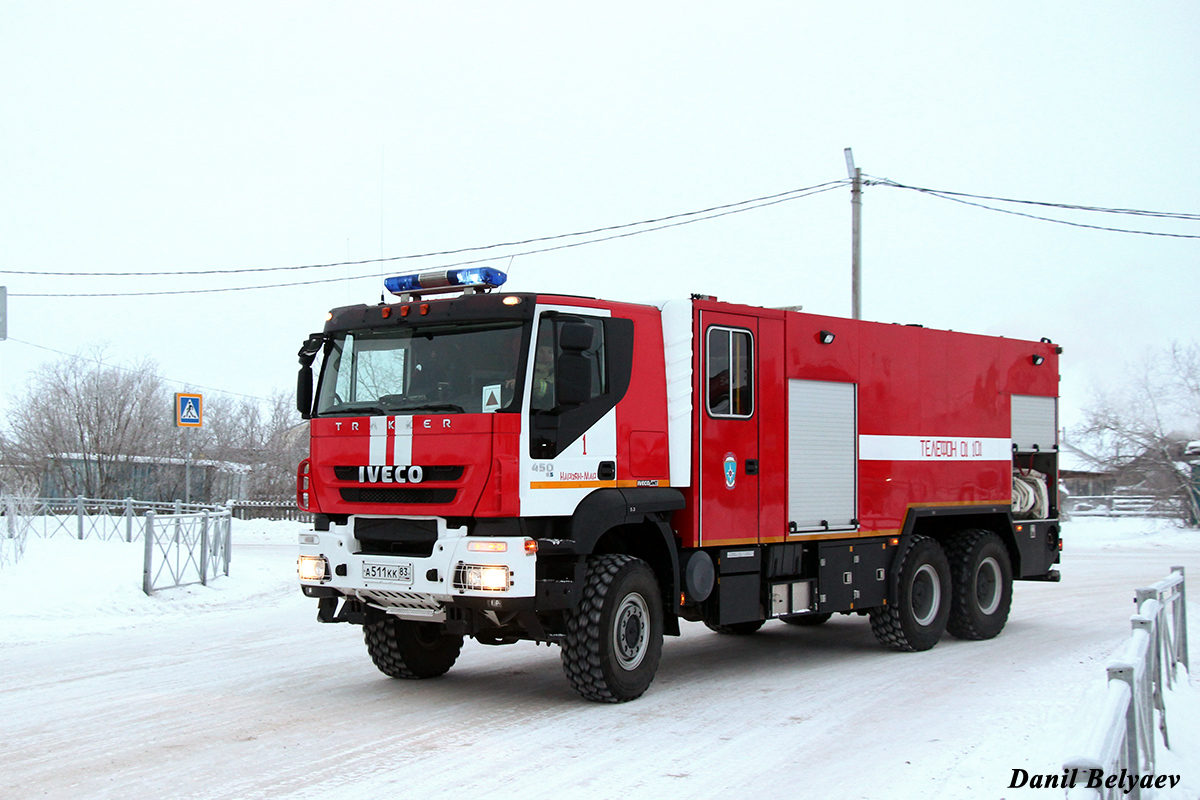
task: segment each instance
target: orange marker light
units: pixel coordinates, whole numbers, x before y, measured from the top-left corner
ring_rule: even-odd
[[[526,554],[529,555],[535,554],[538,550],[538,544],[537,540],[531,539],[524,539],[524,549]]]
[[[468,543],[467,549],[470,551],[481,552],[507,552],[507,542],[485,541],[473,541]]]

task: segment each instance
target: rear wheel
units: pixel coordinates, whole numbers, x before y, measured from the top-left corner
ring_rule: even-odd
[[[363,627],[364,637],[369,654],[379,670],[390,677],[406,679],[423,679],[442,675],[452,667],[460,652],[464,637],[445,634],[438,624],[404,620],[382,613],[372,613]]]
[[[879,642],[893,649],[910,652],[928,650],[936,644],[945,630],[951,607],[951,583],[950,568],[945,554],[936,540],[923,536],[914,536],[896,570],[895,596],[889,599],[889,605],[870,610],[871,629]]]
[[[803,626],[817,626],[823,624],[831,619],[832,613],[811,613],[793,616],[783,617],[782,621],[790,625]]]
[[[568,619],[566,636],[562,645],[562,663],[565,674],[574,689],[586,699],[614,703],[625,702],[641,696],[653,680],[661,655],[663,631],[663,601],[654,574],[645,562],[627,555],[604,555],[590,558],[580,606]]]
[[[969,530],[964,532],[950,544],[948,551],[953,587],[952,609],[946,629],[956,637],[969,640],[989,639],[998,635],[1005,626],[1011,605],[1012,587],[1012,568],[1007,548],[995,533],[985,530]]]

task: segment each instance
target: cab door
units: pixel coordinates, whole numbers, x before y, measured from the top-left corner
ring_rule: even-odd
[[[700,435],[699,473],[700,503],[700,544],[704,546],[757,543],[759,539],[758,410],[758,321],[756,317],[703,310],[700,315],[701,341],[699,403]]]

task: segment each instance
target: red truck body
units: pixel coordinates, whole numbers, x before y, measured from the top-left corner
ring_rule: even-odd
[[[426,677],[449,669],[465,635],[489,644],[528,639],[562,644],[565,672],[579,693],[593,700],[620,701],[639,696],[653,677],[663,633],[678,633],[680,620],[697,620],[722,633],[748,634],[769,619],[817,625],[836,612],[868,615],[879,641],[899,651],[931,648],[945,629],[963,638],[991,638],[1004,626],[1014,579],[1055,580],[1060,547],[1056,497],[1058,346],[1047,340],[1032,342],[730,304],[702,297],[650,306],[562,296],[473,293],[438,299],[412,292],[396,303],[342,308],[301,349],[300,407],[311,418],[311,454],[298,473],[298,503],[315,514],[314,532],[301,544],[301,586],[320,601],[320,619],[363,624],[375,664],[396,677]],[[324,364],[315,395],[309,366],[320,353]]]

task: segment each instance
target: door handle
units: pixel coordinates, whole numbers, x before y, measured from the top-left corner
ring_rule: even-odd
[[[757,475],[759,466],[757,459],[747,459],[745,462],[745,475]]]
[[[605,481],[615,480],[616,476],[615,461],[604,461],[599,464],[597,475],[598,480]]]

